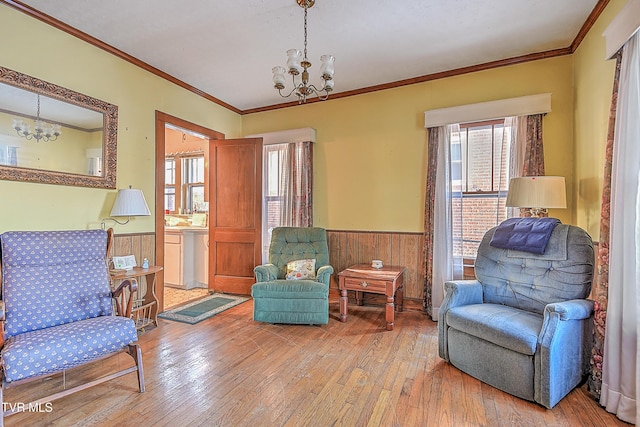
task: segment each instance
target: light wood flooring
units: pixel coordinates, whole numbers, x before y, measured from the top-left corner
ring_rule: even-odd
[[[7,426],[366,426],[629,426],[607,412],[588,396],[584,386],[573,391],[552,410],[513,397],[482,383],[452,367],[437,356],[437,325],[417,310],[397,313],[394,331],[385,331],[384,311],[379,307],[350,305],[347,323],[340,323],[338,302],[331,301],[329,325],[318,326],[275,325],[253,322],[251,300],[195,325],[160,320],[159,327],[148,330],[141,337],[147,392],[138,394],[135,373],[122,377],[53,402],[49,412],[17,414],[4,419]],[[5,402],[27,402],[61,386],[62,379],[59,375],[50,379],[17,386],[5,390]],[[121,355],[66,374],[66,383],[72,384],[86,376],[108,371],[116,365],[132,365],[130,356]]]

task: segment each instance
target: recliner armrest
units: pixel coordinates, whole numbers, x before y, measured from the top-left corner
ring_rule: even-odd
[[[542,326],[538,338],[538,348],[535,359],[536,373],[534,396],[535,401],[548,408],[552,408],[568,391],[565,384],[571,378],[572,384],[577,384],[588,369],[591,345],[589,344],[592,336],[593,321],[589,320],[593,312],[593,301],[582,299],[561,302],[551,303],[545,306]],[[551,372],[557,372],[563,374],[553,376]],[[559,378],[566,378],[563,382]]]
[[[278,267],[273,264],[264,264],[254,267],[254,271],[256,279],[256,282],[265,282],[277,279],[278,273]]]
[[[594,302],[590,300],[582,299],[578,300],[572,300],[548,304],[545,308],[545,318],[551,313],[558,313],[560,317],[560,320],[579,320],[588,319],[594,311]]]
[[[444,286],[445,294],[444,299],[439,309],[438,316],[438,346],[439,356],[449,362],[448,337],[448,328],[446,324],[446,315],[449,309],[459,306],[474,304],[479,304],[483,302],[483,291],[482,284],[476,280],[457,280],[445,282]]]
[[[329,265],[326,265],[321,267],[317,270],[316,277],[316,281],[321,282],[327,285],[329,285],[330,280],[330,276],[334,273],[334,271],[333,267]]]
[[[477,280],[455,280],[445,282],[444,286],[445,290],[445,297],[440,310],[447,309],[459,306],[474,304],[479,304],[483,302],[483,293],[482,284]]]

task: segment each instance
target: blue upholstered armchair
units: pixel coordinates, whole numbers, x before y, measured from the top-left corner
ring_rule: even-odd
[[[254,268],[256,282],[252,287],[251,293],[254,300],[254,320],[271,323],[310,324],[328,324],[328,298],[330,277],[334,268],[329,264],[329,256],[326,231],[320,228],[278,227],[273,230],[269,253],[269,263]],[[296,280],[287,280],[287,267],[304,260],[313,260],[315,264],[310,278],[304,278]],[[293,279],[296,275],[289,271],[289,277]]]
[[[580,383],[588,368],[592,328],[593,302],[586,299],[590,292],[593,274],[594,256],[592,239],[583,229],[574,226],[561,224],[555,227],[544,253],[540,255],[519,251],[497,248],[490,245],[495,229],[488,230],[480,245],[475,266],[476,280],[445,282],[445,297],[438,316],[439,355],[461,370],[484,382],[513,395],[551,408]]]
[[[8,386],[51,375],[124,351],[133,357],[135,365],[90,382],[90,386],[129,373],[137,372],[139,391],[144,392],[144,381],[141,351],[137,343],[137,332],[133,320],[129,318],[131,308],[130,297],[137,285],[136,281],[124,280],[115,292],[111,291],[107,260],[109,234],[103,230],[81,230],[77,231],[43,231],[5,232],[0,237],[2,296],[0,303],[0,318],[3,334],[0,366],[3,390]],[[86,388],[88,384],[82,384],[38,400],[44,403]],[[114,315],[114,305],[125,310],[124,316]],[[2,415],[11,415],[9,410]],[[113,296],[118,303],[114,304]]]

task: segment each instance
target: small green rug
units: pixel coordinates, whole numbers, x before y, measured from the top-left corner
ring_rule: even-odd
[[[193,302],[171,309],[159,314],[158,317],[169,320],[177,321],[190,324],[195,324],[248,300],[249,298],[238,296],[215,293]]]

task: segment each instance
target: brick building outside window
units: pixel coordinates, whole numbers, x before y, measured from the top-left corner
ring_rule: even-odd
[[[508,186],[510,128],[504,126],[504,120],[489,121],[461,124],[459,134],[452,135],[451,153],[453,202],[454,232],[454,256],[463,256],[465,267],[465,276],[473,276],[471,267],[474,263],[480,241],[487,230],[499,224],[507,218],[506,197]]]

